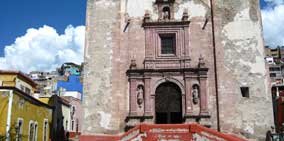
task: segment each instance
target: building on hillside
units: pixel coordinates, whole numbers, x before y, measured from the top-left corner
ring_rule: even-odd
[[[273,85],[280,84],[284,84],[283,80],[284,78],[284,66],[281,64],[278,65],[274,64],[270,64],[269,67],[269,73],[272,86]]]
[[[274,59],[280,59],[281,57],[280,53],[280,49],[278,48],[274,48],[276,49],[270,49],[270,53],[272,57],[273,56]]]
[[[0,81],[1,79],[0,88],[0,138],[6,138],[7,140],[24,141],[39,140],[48,141],[50,136],[50,127],[52,119],[52,107],[38,100],[33,97],[34,90],[36,89],[36,83],[32,81],[29,77],[22,73],[18,71],[4,71],[0,70]]]
[[[77,90],[80,90],[80,93],[82,93],[82,80],[81,75],[82,69],[81,65],[78,65],[74,63],[63,63],[61,67],[56,69],[56,71],[47,72],[35,71],[29,73],[29,77],[33,80],[38,84],[35,97],[43,97],[50,96],[56,94],[58,94],[58,90],[62,87],[66,87],[67,91],[69,88]],[[68,79],[71,79],[71,82],[65,83],[63,83],[70,80]],[[72,77],[70,78],[69,77],[70,75]],[[59,85],[58,87],[58,83],[59,81]]]
[[[274,62],[274,58],[271,56],[266,56],[265,59],[268,64],[277,64]]]
[[[265,56],[271,56],[270,51],[270,47],[269,46],[265,46]]]
[[[280,49],[279,47],[273,48],[272,48],[269,46],[265,46],[265,50],[266,56],[270,56],[274,58],[275,59],[280,59],[281,58]]]
[[[30,72],[29,75],[30,78],[37,83],[38,83],[38,86],[36,92],[39,95],[36,97],[43,96],[50,96],[56,94],[57,84],[57,80],[59,76],[59,73],[55,71],[50,72],[46,72],[32,71],[34,72]]]
[[[81,75],[82,67],[81,65],[78,65],[74,63],[70,62],[62,64],[60,68],[58,68],[58,72],[62,75],[66,75],[64,74],[69,73],[70,75],[74,75],[79,76]]]
[[[272,87],[280,86],[284,84],[284,65],[283,63],[279,63],[279,64],[274,63],[274,61],[273,57],[265,57],[266,62],[268,65],[269,71],[270,83]]]
[[[265,55],[262,31],[262,26],[258,0],[220,0],[216,1],[208,0],[109,0],[102,1],[98,0],[87,0],[86,34],[84,72],[84,92],[83,96],[84,118],[84,124],[82,130],[82,135],[119,134],[130,128],[143,123],[168,124],[185,124],[194,122],[223,132],[236,134],[252,139],[265,139],[265,134],[273,124],[273,114],[268,73],[264,59]]]
[[[284,46],[278,46],[278,47],[280,50],[281,61],[283,61],[284,63]]]
[[[284,46],[277,46],[276,48],[272,48],[269,46],[265,46],[265,53],[267,57],[273,57],[275,63],[276,62],[277,64],[282,63],[284,62]]]

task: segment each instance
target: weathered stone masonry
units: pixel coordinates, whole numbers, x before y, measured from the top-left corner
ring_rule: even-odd
[[[216,98],[212,32],[212,23],[210,19],[210,0],[171,0],[167,2],[152,0],[88,0],[87,8],[86,33],[84,89],[84,119],[83,134],[115,134],[122,133],[125,128],[133,126],[142,122],[156,123],[158,118],[156,109],[157,89],[168,82],[177,86],[177,91],[180,95],[182,123],[195,122],[217,129]],[[271,98],[268,86],[267,72],[265,68],[261,20],[258,0],[236,0],[232,1],[222,0],[214,0],[214,12],[216,47],[218,84],[220,115],[219,113],[221,131],[241,134],[251,138],[261,138],[273,123]],[[161,52],[161,38],[170,36],[175,39],[175,52],[173,56],[165,56]],[[249,98],[242,96],[240,87],[249,87]],[[166,5],[171,10],[166,16],[163,12]],[[199,97],[194,97],[195,90],[199,93]]]

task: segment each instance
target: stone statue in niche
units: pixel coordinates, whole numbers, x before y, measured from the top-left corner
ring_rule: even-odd
[[[195,105],[199,103],[199,89],[198,85],[194,85],[193,87],[192,94],[193,100],[193,104],[195,104]]]
[[[142,85],[139,85],[137,89],[137,103],[139,106],[139,108],[141,108],[144,100],[144,89]]]
[[[170,8],[168,7],[164,7],[163,9],[162,16],[163,20],[170,20]]]
[[[169,19],[169,15],[168,11],[164,11],[163,14],[163,18],[164,20],[168,20]]]

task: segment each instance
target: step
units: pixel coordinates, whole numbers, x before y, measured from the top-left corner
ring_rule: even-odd
[[[80,136],[80,141],[93,141],[91,140],[100,141],[247,141],[234,135],[222,133],[212,129],[208,128],[205,127],[198,124],[140,124],[142,125],[138,125],[132,129],[125,133],[121,135],[113,136],[100,135],[88,136],[84,135]]]

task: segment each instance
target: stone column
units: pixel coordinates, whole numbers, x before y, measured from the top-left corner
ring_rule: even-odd
[[[130,79],[130,103],[129,101],[130,105],[130,116],[137,116],[137,98],[136,93],[137,85],[137,81],[135,79],[131,78]]]
[[[149,78],[145,78],[144,82],[145,80],[145,116],[152,116],[152,110],[151,99],[151,95],[150,91],[151,87],[151,79]]]
[[[189,28],[190,27],[186,26],[184,28],[183,35],[184,33],[183,45],[184,43],[184,48],[181,50],[183,50],[183,54],[182,54],[184,61],[184,68],[190,68],[190,61],[191,63],[190,57],[190,53],[189,48],[190,50],[189,43],[189,37],[190,39],[189,34]]]
[[[147,29],[145,30],[146,38],[145,36],[146,40],[146,44],[145,53],[145,58],[151,58],[152,56],[151,48],[152,44],[151,46],[152,41],[151,36],[152,34],[150,30],[152,29]]]
[[[209,115],[208,108],[208,103],[207,98],[208,100],[207,95],[207,78],[200,78],[200,115]]]
[[[190,51],[188,50],[190,49],[189,44],[189,38],[190,40],[189,33],[189,27],[187,26],[185,27],[184,28],[184,32],[183,30],[184,34],[184,46],[183,51],[184,49],[184,54],[182,54],[186,57],[184,58],[189,58],[190,53],[189,55]]]

